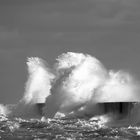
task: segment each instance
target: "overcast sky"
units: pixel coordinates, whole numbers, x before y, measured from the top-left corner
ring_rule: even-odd
[[[26,57],[37,56],[44,58],[48,63],[52,64],[57,56],[64,52],[70,51],[88,53],[96,57],[104,64],[107,69],[114,69],[118,70],[121,69],[128,70],[140,79],[140,0],[0,0],[0,71],[0,103],[16,103],[22,96],[24,92],[25,81],[27,80]]]

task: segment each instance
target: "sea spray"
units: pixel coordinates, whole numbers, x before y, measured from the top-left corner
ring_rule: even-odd
[[[7,116],[10,112],[9,108],[8,107],[8,106],[1,104],[0,105],[0,115],[2,115]]]
[[[22,100],[26,101],[24,102],[27,103],[44,103],[47,96],[50,95],[51,81],[54,77],[54,75],[50,72],[49,68],[46,67],[47,64],[46,63],[43,59],[35,57],[36,58],[28,58],[27,64],[28,68],[28,71],[29,75],[27,83],[26,82],[25,92],[24,96]]]
[[[29,73],[27,82],[26,83],[24,96],[23,97],[19,102],[13,109],[11,114],[9,115],[12,116],[26,117],[30,118],[32,117],[36,117],[40,116],[38,108],[36,104],[39,103],[44,103],[47,96],[49,96],[50,92],[51,85],[51,81],[54,77],[54,75],[50,72],[49,68],[45,67],[47,66],[46,62],[42,59],[37,57],[27,58],[28,73]]]
[[[139,102],[140,100],[140,93],[139,95],[140,89],[138,85],[138,81],[132,77],[133,76],[128,73],[123,71],[113,72],[115,71],[109,71],[109,75],[108,79],[106,79],[105,83],[97,90],[94,97],[96,98],[97,102]]]
[[[103,115],[104,111],[100,108],[99,103],[112,102],[140,102],[139,87],[139,82],[131,75],[127,72],[123,71],[114,72],[113,70],[107,70],[99,60],[87,54],[69,52],[63,54],[58,57],[53,69],[48,68],[46,62],[40,58],[35,57],[33,58],[28,58],[27,64],[29,73],[27,82],[25,88],[25,92],[23,97],[11,110],[10,116],[20,117],[25,118],[33,118],[43,116],[47,118],[53,118],[57,112],[62,113],[67,116],[84,117],[92,117],[97,115]],[[137,114],[139,112],[139,105],[136,105],[130,112],[130,116],[133,116],[133,113]],[[43,108],[42,114],[39,112],[37,104],[46,104],[41,109]],[[116,118],[112,115],[108,114],[104,116],[111,118]],[[137,122],[140,122],[139,117],[136,118]],[[134,121],[134,117],[128,117],[133,119]],[[127,115],[126,118],[129,120]],[[108,120],[113,120],[111,119],[105,119]]]
[[[46,105],[43,110],[46,117],[53,117],[56,112],[61,112],[67,114],[67,115],[72,114],[76,116],[83,116],[87,115],[91,117],[92,116],[103,113],[101,112],[103,111],[99,108],[98,103],[103,102],[138,102],[140,99],[139,92],[140,90],[138,84],[134,78],[128,73],[124,71],[120,71],[116,72],[108,70],[102,65],[100,61],[93,57],[89,55],[80,53],[75,53],[70,52],[62,54],[58,57],[57,61],[58,61],[55,65],[55,70],[57,74],[55,82],[51,88],[51,94],[46,100]]]
[[[45,116],[47,117],[51,117],[58,111],[65,113],[73,111],[77,112],[77,110],[81,107],[86,106],[84,105],[94,104],[94,102],[92,102],[93,95],[96,88],[102,85],[108,76],[107,70],[104,67],[96,58],[89,56],[91,55],[86,55],[79,53],[75,53],[69,52],[58,57],[57,61],[58,61],[55,65],[55,69],[58,74],[58,78],[57,78],[56,82],[51,89],[51,93],[50,97],[46,100],[46,105],[44,109]]]

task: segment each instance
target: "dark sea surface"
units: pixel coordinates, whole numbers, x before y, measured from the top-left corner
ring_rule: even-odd
[[[99,120],[93,119],[95,120],[77,119],[70,119],[66,118],[56,119],[48,119],[45,121],[41,121],[36,119],[24,120],[20,118],[9,119],[1,115],[0,120],[0,139],[20,140],[24,139],[25,140],[91,140],[140,140],[140,127],[129,126],[125,127],[110,127],[106,126]]]

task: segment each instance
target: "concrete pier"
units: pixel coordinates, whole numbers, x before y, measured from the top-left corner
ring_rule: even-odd
[[[121,119],[125,117],[130,115],[131,111],[134,106],[134,104],[137,102],[99,102],[101,103],[97,103],[98,108],[96,109],[99,110],[99,115],[104,114],[112,113],[116,118]],[[43,114],[43,108],[45,105],[45,103],[38,103],[37,102],[36,107],[38,114],[42,116]]]
[[[121,118],[128,116],[131,112],[131,110],[133,107],[135,103],[136,102],[105,102],[101,103],[98,103],[99,107],[99,110],[100,108],[103,114],[111,113],[115,115],[120,117]]]

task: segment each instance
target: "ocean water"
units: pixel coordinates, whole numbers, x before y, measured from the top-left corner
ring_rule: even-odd
[[[65,118],[47,119],[46,121],[43,121],[36,119],[25,120],[20,118],[14,118],[10,119],[4,116],[0,116],[0,139],[21,140],[72,140],[140,140],[140,127],[133,126],[119,127],[112,127],[107,126],[100,121],[102,120],[97,119],[89,120],[85,119]]]

